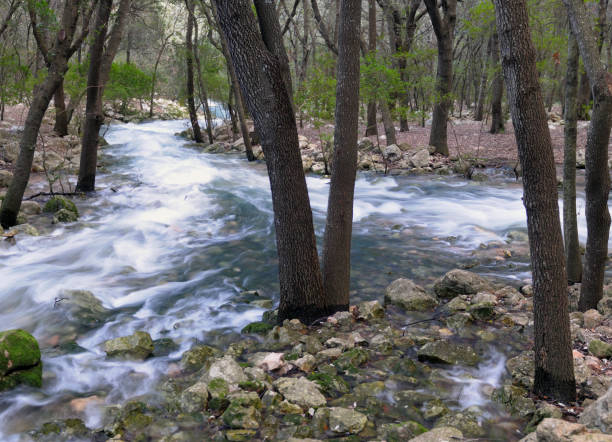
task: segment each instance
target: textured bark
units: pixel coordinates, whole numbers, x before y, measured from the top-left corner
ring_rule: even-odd
[[[240,130],[244,141],[247,160],[252,161],[256,160],[255,156],[252,150],[249,131],[247,126],[244,100],[236,72],[233,59],[230,54],[226,37],[220,29],[220,38],[221,48],[227,64],[234,94],[236,101],[236,107],[239,119]],[[215,2],[211,2],[214,16],[218,27],[221,28],[217,8]]]
[[[368,48],[370,53],[375,53],[377,49],[377,41],[376,4],[375,0],[368,0],[368,32],[369,46]],[[367,107],[367,122],[365,136],[378,135],[377,120],[377,108],[375,100],[370,100]]]
[[[66,108],[63,81],[58,87],[54,95],[54,105],[56,113],[55,118],[54,132],[61,137],[68,135],[68,116]]]
[[[198,25],[197,20],[194,20],[194,27],[195,47],[193,52],[197,75],[198,83],[198,88],[200,97],[200,101],[203,107],[206,121],[206,131],[210,144],[214,143],[213,130],[213,121],[208,100],[208,96],[202,77],[202,71],[199,53],[199,44]],[[193,10],[189,12],[193,15]]]
[[[492,83],[492,92],[491,113],[492,121],[490,131],[493,135],[504,131],[504,125],[502,109],[503,87],[503,76],[499,64],[499,42],[497,32],[492,35],[491,56],[492,64],[495,70],[494,77]]]
[[[99,111],[103,87],[101,73],[105,42],[112,5],[112,0],[99,0],[97,16],[95,22],[94,33],[95,37],[90,49],[89,57],[90,61],[88,73],[86,107],[85,127],[82,140],[81,158],[77,186],[77,191],[95,191],[95,180],[97,161],[97,151],[99,130],[104,120],[103,114]]]
[[[579,243],[576,207],[576,155],[577,133],[577,108],[578,68],[579,54],[576,40],[570,32],[568,50],[567,72],[565,84],[564,143],[563,194],[563,221],[566,265],[568,282],[573,283],[581,282],[582,276],[582,267]]]
[[[34,1],[30,0],[27,4],[28,11],[32,26],[32,31],[36,39],[39,50],[48,66],[48,72],[42,83],[35,88],[33,100],[28,111],[20,144],[19,156],[15,165],[13,178],[1,206],[0,213],[0,224],[5,228],[15,225],[20,208],[22,199],[28,183],[36,146],[36,142],[43,117],[55,92],[63,80],[64,75],[68,68],[68,60],[80,45],[87,34],[88,28],[88,19],[84,20],[83,28],[79,36],[75,38],[79,9],[77,0],[69,0],[65,2],[59,29],[51,46],[47,42],[38,27],[36,11]]]
[[[456,12],[457,0],[447,0],[442,2],[443,15],[441,14],[436,0],[424,0],[437,39],[438,55],[436,86],[436,100],[433,113],[429,144],[435,147],[436,152],[445,156],[449,155],[447,136],[447,121],[453,102],[451,95],[453,83],[453,43],[456,20]]]
[[[289,61],[284,44],[281,30],[276,9],[276,1],[270,0],[254,0],[258,20],[261,33],[264,43],[269,51],[278,58],[279,63],[284,82],[293,108],[293,89]]]
[[[360,50],[359,37],[361,14],[361,4],[352,0],[342,0],[341,5],[339,31],[335,119],[334,150],[332,162],[332,172],[323,249],[323,281],[327,302],[339,309],[348,310],[349,304],[350,272],[350,255],[351,245],[354,191],[357,163],[357,137],[358,133]]]
[[[186,80],[187,102],[193,134],[194,142],[200,143],[204,142],[197,116],[197,110],[195,105],[194,90],[194,66],[193,54],[194,50],[193,45],[193,31],[195,18],[192,10],[191,0],[185,0],[186,5],[188,12],[187,24],[185,41],[186,47]]]
[[[217,7],[220,26],[225,36],[245,102],[261,138],[270,180],[279,263],[280,301],[278,318],[280,322],[288,318],[297,318],[306,324],[337,310],[338,306],[329,305],[325,298],[317,253],[312,214],[300,155],[296,122],[277,59],[266,48],[258,32],[248,0],[236,0],[232,1],[214,0]]]
[[[386,100],[380,100],[379,103],[379,108],[381,112],[381,115],[385,132],[386,140],[386,145],[397,144],[396,131],[391,115],[388,104]]]
[[[559,215],[556,174],[552,146],[536,65],[535,51],[529,30],[526,0],[494,0],[501,49],[503,72],[507,88],[520,161],[523,172],[524,194],[523,199],[527,215],[534,296],[534,336],[535,368],[534,393],[557,400],[573,402],[576,397],[569,319],[564,253]]]
[[[86,105],[86,117],[83,134],[77,190],[85,192],[94,191],[97,166],[98,146],[100,129],[104,121],[103,104],[103,95],[105,86],[109,79],[112,63],[119,48],[127,22],[130,8],[131,0],[120,0],[113,26],[106,37],[109,17],[106,18],[106,24],[102,27],[98,27],[101,23],[96,24],[97,33],[90,51],[90,69],[88,73],[88,83]],[[91,65],[96,65],[93,72]],[[104,33],[106,39],[100,35]],[[112,0],[108,1],[112,5]],[[96,53],[91,52],[95,49]]]
[[[586,168],[586,183],[585,187],[586,199],[587,238],[583,281],[578,308],[583,311],[596,307],[603,294],[605,263],[607,258],[610,223],[610,215],[608,209],[608,200],[610,189],[610,180],[608,164],[608,146],[612,122],[612,75],[606,71],[600,57],[595,33],[590,24],[590,18],[582,1],[572,0],[562,0],[567,8],[572,31],[578,43],[580,53],[592,88],[593,98],[593,110],[587,139],[585,160]]]

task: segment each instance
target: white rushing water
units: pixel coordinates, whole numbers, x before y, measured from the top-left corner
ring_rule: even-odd
[[[82,216],[76,224],[56,227],[48,236],[19,238],[15,245],[0,245],[0,329],[23,328],[33,333],[43,347],[44,385],[41,390],[23,389],[0,395],[0,440],[51,419],[71,417],[77,414],[69,402],[76,397],[100,396],[100,400],[83,412],[87,424],[96,426],[100,418],[100,403],[115,403],[132,396],[146,394],[154,387],[154,381],[168,370],[168,365],[196,341],[205,341],[211,332],[230,333],[261,317],[262,309],[233,304],[230,298],[245,289],[262,289],[273,297],[276,274],[272,214],[268,181],[264,164],[253,165],[236,156],[204,154],[173,135],[184,129],[186,122],[177,121],[113,126],[105,136],[112,145],[104,150],[110,171],[99,177],[96,197],[77,202]],[[421,249],[434,262],[451,249],[449,242],[434,237],[457,237],[451,253],[467,255],[482,242],[505,240],[509,231],[526,227],[520,185],[493,186],[440,177],[398,178],[386,177],[360,177],[356,185],[354,259],[356,267],[374,268],[387,283],[383,265],[409,266],[393,256]],[[171,355],[140,362],[119,362],[106,359],[101,345],[105,340],[130,334],[138,329],[148,331],[154,339],[169,337],[180,345]],[[83,331],[57,313],[54,304],[66,289],[88,289],[111,311],[108,321],[96,329]],[[329,181],[315,177],[307,178],[318,235],[323,227]],[[86,350],[75,354],[56,354],[53,345],[74,340]],[[399,225],[407,235],[389,236],[393,225]],[[380,252],[385,258],[378,264],[366,260]],[[355,280],[366,284],[371,275],[355,275]],[[581,217],[580,234],[585,237],[584,221]]]

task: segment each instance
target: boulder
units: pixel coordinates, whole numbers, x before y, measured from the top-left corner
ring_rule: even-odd
[[[365,138],[361,138],[358,142],[358,150],[363,151],[369,151],[373,150],[374,146],[373,142],[368,138],[364,137]]]
[[[203,379],[204,380],[217,378],[222,379],[230,385],[230,389],[232,389],[240,383],[248,380],[248,379],[242,368],[232,356],[225,356],[224,357],[214,360]]]
[[[597,428],[606,433],[612,433],[612,387],[605,394],[597,399],[597,400],[586,407],[580,417],[579,422],[591,428]]]
[[[368,301],[357,304],[355,314],[358,319],[371,320],[377,318],[383,318],[385,314],[385,310],[383,306],[376,300],[372,301]]]
[[[281,394],[289,401],[297,404],[306,409],[313,407],[314,408],[320,407],[326,404],[326,398],[322,395],[317,386],[317,384],[303,377],[295,378],[290,378],[285,377],[277,379],[274,383],[274,385]]]
[[[426,344],[417,351],[417,356],[419,361],[423,361],[453,365],[458,364],[472,366],[478,365],[479,357],[471,346],[464,344],[458,344],[446,341],[434,341]]]
[[[476,438],[480,438],[485,436],[485,432],[480,423],[480,416],[471,411],[461,411],[463,412],[450,413],[445,415],[436,422],[435,427],[450,427],[458,429],[464,436]]]
[[[453,427],[438,427],[410,439],[410,442],[451,442],[463,439],[463,435],[461,431]]]
[[[38,230],[33,226],[29,224],[19,224],[21,225],[14,226],[7,234],[7,235],[12,236],[14,236],[18,234],[22,234],[30,236],[39,236],[40,234]]]
[[[61,210],[61,209],[65,209],[73,213],[78,216],[78,210],[75,204],[70,200],[62,196],[54,196],[44,205],[43,211],[47,213],[55,213]]]
[[[429,149],[423,148],[417,152],[411,157],[409,161],[411,166],[417,168],[423,168],[429,166],[430,158]]]
[[[181,408],[184,412],[189,413],[203,412],[207,408],[209,392],[207,384],[203,382],[198,382],[182,392],[180,402]]]
[[[331,407],[329,414],[329,424],[330,430],[336,433],[342,433],[357,434],[363,430],[368,420],[365,415],[352,409],[339,407]]]
[[[12,181],[13,175],[12,173],[6,170],[0,170],[0,188],[4,187],[8,187]]]
[[[107,340],[104,345],[105,351],[108,357],[123,359],[144,360],[152,354],[154,349],[154,345],[151,337],[147,332],[137,331],[132,335]]]
[[[396,305],[408,311],[425,311],[433,309],[438,305],[438,301],[435,296],[429,294],[422,288],[409,279],[402,278],[394,281],[386,288],[384,300],[385,305]]]
[[[40,214],[42,210],[40,204],[39,204],[35,201],[23,201],[21,205],[20,210],[22,212],[26,215],[36,215]]]
[[[611,317],[612,315],[612,296],[604,296],[599,302],[597,308],[598,306],[598,310],[603,316],[607,317]]]
[[[594,329],[600,325],[603,321],[603,317],[596,309],[591,309],[584,312],[583,318],[583,322],[584,328],[590,329]]]
[[[597,339],[592,339],[588,346],[588,348],[590,353],[595,356],[602,359],[605,358],[612,358],[612,345]]]
[[[594,441],[603,442],[612,441],[612,435],[606,435],[590,432],[584,425],[559,419],[550,418],[546,418],[538,425],[535,432],[537,441],[548,442]]]
[[[455,269],[450,271],[440,278],[434,283],[434,292],[441,298],[451,298],[458,295],[467,294],[465,295],[475,294],[481,291],[487,291],[490,287],[488,281],[476,274],[465,270]]]
[[[77,323],[82,326],[89,328],[95,328],[103,324],[109,313],[109,310],[105,308],[100,300],[96,298],[92,292],[84,290],[65,290],[60,293],[59,300],[55,306],[66,314],[69,320]]]
[[[187,372],[196,372],[206,365],[212,359],[217,356],[220,352],[216,349],[212,347],[204,345],[200,345],[192,348],[184,353],[181,358],[181,368]]]
[[[390,144],[392,145],[386,146],[383,150],[384,158],[388,161],[396,161],[402,158],[403,153],[402,152],[400,148],[395,144]]]
[[[251,392],[243,392],[231,397],[229,405],[221,417],[224,423],[231,428],[238,429],[258,429],[262,419],[260,411],[262,404],[257,393]]]
[[[534,355],[533,351],[526,351],[515,357],[507,360],[506,367],[510,373],[514,384],[523,387],[528,390],[531,390],[534,380],[535,367],[534,360]]]
[[[76,222],[78,219],[78,215],[70,210],[64,209],[60,209],[54,214],[52,221],[53,224],[65,223]]]
[[[21,384],[37,387],[42,387],[42,368],[41,355],[38,343],[34,337],[26,331],[19,329],[15,329],[2,332],[0,332],[0,392],[11,389]]]

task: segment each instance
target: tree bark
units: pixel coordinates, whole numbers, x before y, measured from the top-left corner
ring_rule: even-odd
[[[204,84],[202,77],[202,69],[199,54],[199,42],[198,25],[197,20],[194,20],[194,27],[195,47],[193,52],[196,69],[197,70],[198,88],[200,97],[200,101],[203,107],[206,121],[206,130],[210,145],[214,142],[213,131],[213,121],[208,100],[208,96]],[[190,14],[195,13],[191,9]]]
[[[316,246],[312,215],[299,148],[296,122],[277,58],[267,50],[258,32],[248,0],[236,0],[230,1],[214,0],[218,11],[220,26],[225,35],[237,76],[245,101],[262,141],[271,187],[279,265],[280,301],[278,318],[281,323],[284,319],[297,318],[307,324],[338,310],[338,306],[330,305],[325,298]]]
[[[499,39],[497,33],[494,33],[492,37],[491,56],[492,64],[495,70],[495,72],[492,84],[492,94],[491,113],[492,121],[490,131],[493,135],[504,131],[504,125],[502,109],[503,87],[503,75],[500,68],[499,61]]]
[[[269,51],[278,58],[279,63],[284,82],[293,108],[293,88],[288,56],[284,45],[276,8],[276,1],[268,0],[254,0],[259,26],[264,43]]]
[[[64,75],[68,68],[68,60],[81,44],[88,31],[88,19],[84,20],[84,24],[79,36],[75,38],[79,9],[77,0],[67,0],[64,4],[63,12],[58,31],[50,48],[38,26],[35,6],[33,1],[28,2],[27,6],[31,21],[33,33],[37,42],[38,48],[48,66],[48,72],[41,85],[35,88],[34,96],[27,115],[23,133],[20,142],[20,151],[15,167],[13,177],[1,206],[0,213],[0,223],[5,229],[15,225],[23,197],[28,183],[36,146],[36,142],[42,121],[45,113],[55,92],[63,80]]]
[[[564,147],[563,188],[563,220],[566,264],[568,282],[573,283],[580,283],[582,278],[582,266],[579,243],[576,207],[576,156],[577,134],[577,99],[579,54],[576,40],[570,32],[568,48],[567,74],[565,84],[565,112],[564,117],[565,123],[564,130],[565,134]]]
[[[379,108],[381,112],[381,115],[385,132],[386,140],[386,145],[397,144],[396,131],[391,115],[388,104],[386,100],[379,100]]]
[[[590,25],[590,19],[582,1],[570,0],[563,0],[568,12],[572,31],[578,43],[580,53],[592,88],[593,98],[593,110],[587,138],[585,161],[586,167],[586,183],[585,188],[586,200],[587,240],[583,278],[579,306],[580,311],[596,308],[599,301],[603,296],[604,273],[608,250],[608,242],[610,226],[610,216],[608,208],[608,200],[610,189],[610,180],[608,164],[608,146],[612,122],[612,75],[607,72],[600,58],[595,32]]]
[[[97,151],[99,130],[104,120],[103,114],[99,111],[103,87],[101,75],[104,47],[113,0],[99,0],[97,17],[95,23],[95,37],[90,49],[89,57],[90,61],[88,74],[87,89],[85,125],[82,142],[81,157],[77,187],[77,191],[95,191],[95,181],[97,162]]]
[[[361,4],[352,0],[342,0],[339,27],[336,100],[335,117],[334,150],[332,162],[332,172],[323,249],[323,281],[327,302],[340,310],[348,310],[349,304],[350,274],[350,258],[352,227],[354,190],[357,165],[357,141],[358,127],[360,72],[359,36],[361,15]]]
[[[493,36],[491,36],[488,41],[486,55],[486,57],[483,61],[483,70],[481,76],[480,84],[475,115],[475,121],[482,121],[484,116],[484,106],[487,96],[487,85],[489,65],[488,64],[491,57],[491,53],[492,41]]]
[[[502,63],[521,165],[523,170],[524,195],[523,200],[526,208],[534,292],[534,337],[535,365],[534,394],[546,396],[555,400],[573,402],[576,397],[568,307],[567,287],[563,245],[559,215],[556,175],[552,145],[536,65],[535,51],[530,34],[526,0],[494,0],[502,57]]]
[[[63,80],[57,89],[54,95],[54,104],[56,113],[55,118],[54,132],[61,137],[68,135],[68,125],[69,121],[65,102],[65,97],[63,85]]]
[[[193,42],[192,37],[195,19],[191,5],[191,0],[185,0],[188,13],[188,15],[185,42],[186,42],[186,80],[187,102],[193,134],[194,141],[197,143],[201,143],[204,141],[199,124],[197,114],[197,110],[195,105],[194,90],[194,72],[193,67],[194,63],[193,58]]]
[[[424,0],[429,14],[437,41],[438,53],[438,59],[436,85],[436,99],[433,113],[429,144],[435,147],[435,152],[445,156],[449,155],[447,136],[447,125],[449,113],[453,103],[451,95],[453,83],[453,43],[456,20],[456,8],[457,0],[447,0],[442,2],[443,16],[439,12],[437,0]]]
[[[368,0],[369,5],[368,8],[368,31],[369,47],[368,47],[370,54],[376,53],[377,47],[377,43],[376,0]],[[369,100],[367,108],[367,122],[365,136],[378,135],[377,120],[377,108],[375,100]]]
[[[103,103],[104,88],[109,79],[112,63],[118,50],[126,26],[130,8],[131,0],[120,0],[119,6],[113,26],[107,36],[108,23],[110,16],[106,18],[106,24],[96,23],[97,34],[90,49],[90,69],[88,73],[88,83],[86,105],[86,119],[83,134],[79,173],[77,184],[77,191],[90,192],[95,190],[95,182],[97,167],[98,148],[100,128],[104,122]],[[100,0],[100,2],[109,1],[109,8],[112,8],[112,0]],[[95,72],[92,72],[92,65],[95,65]],[[98,7],[102,8],[102,2]],[[101,8],[99,14],[103,12]]]

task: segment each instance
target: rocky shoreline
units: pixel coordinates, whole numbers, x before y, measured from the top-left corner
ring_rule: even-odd
[[[533,379],[531,287],[502,286],[469,271],[454,269],[437,280],[432,287],[424,288],[407,279],[397,279],[386,289],[383,306],[377,301],[363,302],[310,326],[293,319],[275,326],[275,311],[267,311],[262,321],[245,326],[242,337],[225,346],[196,345],[171,364],[153,393],[134,398],[123,404],[108,404],[98,395],[73,400],[81,413],[89,403],[105,410],[101,427],[89,430],[77,411],[72,419],[48,422],[27,434],[32,440],[161,440],[165,441],[234,440],[361,440],[392,441],[487,440],[612,441],[612,363],[612,287],[608,287],[598,310],[570,313],[578,396],[576,404],[555,403],[528,395]],[[146,331],[105,342],[104,349],[109,359],[143,360],[173,346],[169,339],[153,341]],[[497,380],[480,382],[473,370],[486,368],[496,350],[507,357]],[[67,307],[74,318],[86,320],[89,324],[101,313],[81,296]],[[252,291],[241,295],[261,304],[269,301]],[[483,399],[467,405],[461,396],[469,393]],[[578,292],[574,286],[568,293],[573,306]],[[458,381],[471,387],[457,392]]]

